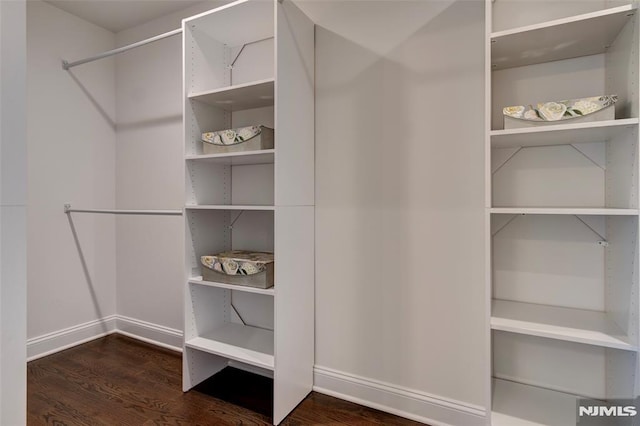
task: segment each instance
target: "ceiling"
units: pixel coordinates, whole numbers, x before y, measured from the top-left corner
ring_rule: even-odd
[[[202,0],[44,0],[48,3],[88,21],[113,32],[118,32],[141,24],[202,2]]]

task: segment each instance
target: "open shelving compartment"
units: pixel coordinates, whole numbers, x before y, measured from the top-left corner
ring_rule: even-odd
[[[491,425],[575,425],[578,398],[602,400],[636,397],[640,391],[638,361],[638,305],[639,224],[638,97],[639,76],[637,3],[629,1],[557,1],[553,2],[490,0],[486,2],[487,33],[486,204],[488,243],[487,283],[490,302],[490,335],[491,361],[488,387],[491,397]],[[614,120],[583,122],[573,120],[504,130],[502,107],[596,96],[618,95]]]
[[[185,336],[183,360],[183,390],[221,387],[222,378],[230,376],[227,367],[245,370],[244,376],[265,376],[271,378],[270,390],[261,400],[276,425],[311,391],[314,353],[313,309],[314,161],[314,74],[314,25],[292,1],[240,0],[183,21],[184,63],[185,227]],[[234,249],[273,252],[275,260],[274,288],[263,289],[202,280],[200,257]],[[274,149],[204,154],[201,133],[258,125],[274,129]]]

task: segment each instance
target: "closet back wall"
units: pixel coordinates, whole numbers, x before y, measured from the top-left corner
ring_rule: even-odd
[[[110,32],[38,0],[27,3],[27,70],[28,226],[27,248],[28,260],[28,356],[34,356],[112,329],[115,310],[115,219],[108,215],[72,215],[72,223],[63,212],[63,204],[69,202],[79,208],[111,208],[115,201],[115,98],[114,61],[107,59],[64,71],[61,66],[61,59],[73,60],[115,47],[115,35]]]
[[[116,206],[121,209],[182,209],[184,205],[183,180],[184,149],[182,126],[182,52],[181,37],[177,35],[116,56],[117,140],[116,177]],[[181,348],[183,327],[182,304],[184,284],[183,240],[184,232],[181,218],[177,216],[118,216],[116,224],[117,294],[118,329],[177,348]],[[179,28],[182,19],[227,3],[223,1],[210,1],[118,33],[116,37],[117,45],[121,46]]]
[[[317,22],[316,33],[316,365],[315,386],[356,401],[363,400],[417,419],[459,425],[484,424],[485,331],[484,278],[483,120],[484,102],[483,52],[484,12],[482,1],[454,1],[300,2],[303,9]]]

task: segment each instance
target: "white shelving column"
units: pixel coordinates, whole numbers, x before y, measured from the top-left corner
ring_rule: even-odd
[[[559,426],[577,424],[577,401],[586,398],[602,401],[636,398],[640,392],[638,353],[640,293],[638,283],[640,258],[639,233],[639,124],[638,120],[640,76],[637,1],[531,1],[486,0],[486,127],[485,131],[487,290],[487,336],[490,353],[487,378],[490,411],[486,423],[498,426]],[[569,120],[543,126],[503,130],[502,107],[601,95],[619,95],[614,120],[582,123]]]
[[[183,361],[183,390],[187,391],[229,366],[273,378],[273,423],[278,424],[311,392],[313,381],[314,341],[314,25],[291,0],[240,0],[183,21],[184,52],[185,216],[185,339]],[[275,286],[269,290],[203,281],[200,270],[200,257],[231,249],[273,251],[275,258]],[[203,154],[201,133],[250,125],[264,125],[275,129],[275,148],[266,150],[218,154]]]

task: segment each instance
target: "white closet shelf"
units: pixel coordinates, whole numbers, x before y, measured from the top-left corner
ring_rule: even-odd
[[[184,343],[186,347],[195,349],[270,370],[274,370],[274,335],[273,331],[231,323],[226,324],[213,330],[213,331],[189,340]]]
[[[577,143],[602,142],[611,140],[620,135],[638,128],[639,118],[624,119],[570,124],[563,124],[503,130],[494,130],[490,132],[491,148],[527,147],[532,146],[566,145]]]
[[[599,346],[611,348],[636,351],[636,347],[630,344],[623,332],[606,314],[602,312],[501,300],[493,300],[492,306],[491,329],[497,330]]]
[[[196,161],[224,165],[243,165],[266,164],[273,164],[275,156],[275,149],[268,149],[266,150],[260,150],[216,154],[198,155],[188,155],[184,157],[188,161]]]
[[[276,206],[270,205],[187,205],[184,207],[188,210],[242,210],[265,211],[274,211]]]
[[[220,288],[250,293],[260,294],[270,296],[275,296],[275,291],[274,287],[269,288],[265,289],[246,286],[214,282],[208,281],[204,281],[202,277],[200,276],[192,278],[187,281],[191,284],[201,285]]]
[[[236,111],[264,107],[274,105],[274,92],[275,80],[271,78],[253,82],[226,87],[202,92],[192,93],[188,95],[189,99],[199,101],[227,111]]]
[[[491,61],[493,70],[509,68],[554,61],[602,53],[611,45],[623,27],[634,13],[636,9],[634,5],[627,5],[594,12],[546,22],[493,33],[491,35]]]
[[[636,216],[640,213],[639,209],[602,208],[531,208],[509,207],[495,207],[490,209],[490,213],[495,214],[526,214],[549,215],[588,215],[611,216]]]
[[[491,422],[492,426],[563,426],[576,424],[576,405],[578,397],[573,395],[499,379],[493,379],[493,396]]]

